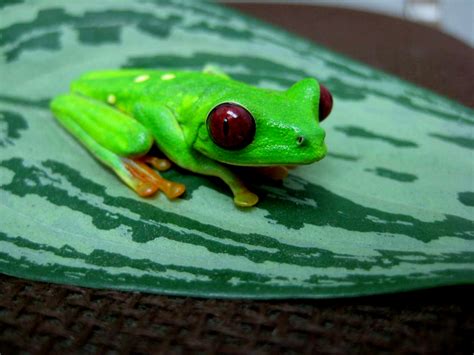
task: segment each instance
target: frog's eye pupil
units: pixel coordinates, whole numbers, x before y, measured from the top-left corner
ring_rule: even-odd
[[[227,137],[229,133],[229,126],[228,119],[226,118],[224,118],[223,123],[223,133],[225,137]]]
[[[255,134],[255,121],[251,114],[246,109],[239,105],[234,103],[224,103],[215,107],[209,114],[207,120],[207,127],[210,135],[215,144],[227,150],[235,150],[242,149],[252,142]]]
[[[327,88],[320,84],[320,91],[319,112],[319,122],[321,122],[328,117],[331,112],[333,105],[333,100],[332,96],[330,92]]]

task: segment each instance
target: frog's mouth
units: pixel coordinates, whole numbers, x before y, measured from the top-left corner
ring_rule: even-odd
[[[310,164],[320,160],[325,157],[327,150],[326,145],[322,144],[320,149],[315,156],[306,161],[299,160],[297,163],[286,161],[288,160],[269,163],[261,163],[241,164],[233,162],[231,163],[227,163],[223,161],[219,162],[221,163],[237,174],[245,181],[249,181],[259,180],[266,181],[271,180],[276,181],[280,181],[288,177],[290,170],[298,166]]]
[[[250,154],[243,156],[220,157],[214,160],[216,160],[227,165],[246,167],[263,167],[286,166],[297,166],[310,164],[321,160],[327,155],[327,147],[324,142],[316,147],[309,146],[295,152],[295,154],[288,154],[287,147],[284,148],[280,151],[274,149],[268,154],[261,153],[257,155]]]

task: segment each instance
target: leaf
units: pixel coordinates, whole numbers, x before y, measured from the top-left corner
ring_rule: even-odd
[[[101,2],[13,4],[1,10],[5,15],[0,34],[1,59],[0,114],[0,271],[17,277],[94,287],[209,297],[283,298],[294,297],[336,297],[388,292],[474,282],[473,173],[472,165],[473,111],[449,100],[321,48],[299,38],[213,4],[182,1],[118,2],[110,0]],[[257,207],[245,211],[234,207],[229,190],[217,180],[178,169],[165,173],[167,178],[185,183],[188,191],[182,200],[171,202],[161,195],[149,200],[139,198],[90,155],[58,125],[48,109],[47,100],[68,90],[68,83],[81,74],[95,69],[129,67],[201,69],[206,65],[218,65],[232,77],[258,86],[284,89],[303,77],[318,77],[334,94],[335,106],[330,118],[324,122],[329,150],[327,158],[317,164],[296,168],[283,183],[252,181],[252,187],[262,198]]]

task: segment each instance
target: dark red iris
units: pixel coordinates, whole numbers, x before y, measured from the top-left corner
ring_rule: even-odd
[[[328,89],[324,86],[320,84],[320,91],[319,112],[319,122],[322,122],[324,119],[328,117],[332,109],[333,105],[333,99],[331,94]]]
[[[242,149],[251,143],[255,134],[255,121],[251,114],[246,109],[239,105],[234,103],[224,103],[215,107],[210,113],[207,119],[207,124],[208,130],[213,141],[219,146],[225,149],[232,150]]]

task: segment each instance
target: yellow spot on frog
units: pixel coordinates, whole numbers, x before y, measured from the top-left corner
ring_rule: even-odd
[[[162,81],[163,80],[171,80],[175,78],[176,76],[177,75],[170,73],[168,73],[161,76]]]
[[[116,96],[112,94],[109,94],[107,98],[107,102],[112,105],[116,103]]]
[[[145,74],[143,75],[142,75],[135,77],[134,82],[137,83],[143,82],[149,79],[150,77],[149,75]]]

